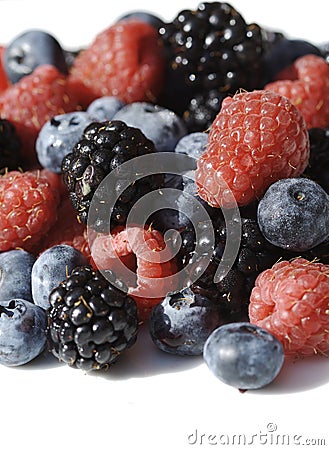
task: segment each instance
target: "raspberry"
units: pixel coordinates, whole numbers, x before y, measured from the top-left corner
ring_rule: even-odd
[[[78,106],[73,96],[68,92],[66,80],[65,76],[59,73],[55,67],[47,65],[37,67],[32,74],[24,77],[17,83],[6,90],[0,97],[0,115],[13,123],[21,140],[23,148],[23,156],[27,164],[34,166],[37,160],[35,149],[35,142],[38,134],[43,124],[54,116],[75,110]]]
[[[275,335],[283,344],[286,355],[311,355],[315,353],[325,353],[329,351],[329,341],[328,337],[329,323],[329,266],[321,263],[311,262],[303,258],[297,258],[291,261],[282,261],[274,264],[272,268],[261,273],[256,280],[255,285],[251,293],[249,311],[250,322],[263,328]]]
[[[0,180],[0,251],[5,251],[17,248],[22,248],[27,251],[31,251],[41,238],[50,228],[54,223],[56,219],[59,199],[58,193],[46,179],[36,171],[34,172],[25,172],[11,171],[3,175]]]
[[[323,58],[315,55],[307,55],[297,59],[293,64],[278,75],[279,80],[266,85],[265,88],[273,91],[288,98],[300,111],[304,117],[308,128],[313,128],[317,127],[322,128],[329,126],[329,66]],[[284,75],[288,78],[283,79]]]
[[[233,98],[227,97],[223,100],[222,107],[213,123],[210,131],[206,150],[199,159],[195,175],[199,195],[212,206],[217,207],[223,206],[232,207],[234,203],[231,193],[240,207],[246,205],[262,196],[268,186],[279,179],[299,176],[307,166],[309,157],[309,140],[305,121],[296,107],[286,98],[276,93],[269,91],[260,90],[251,92],[236,94]]]
[[[69,245],[83,253],[89,260],[90,256],[90,252],[87,234],[87,229],[85,225],[78,221],[75,210],[74,210],[68,197],[62,200],[58,208],[57,219],[53,226],[52,226],[48,232],[40,242],[38,246],[37,253],[40,254],[46,250],[56,245]]]
[[[127,104],[137,101],[148,101],[153,102],[161,92],[164,75],[164,55],[157,32],[151,25],[137,20],[122,20],[97,35],[91,46],[77,56],[72,66],[69,81],[72,88],[77,93],[82,104],[86,107],[96,98],[104,96],[115,96]]]
[[[171,258],[165,251],[165,243],[162,235],[160,232],[150,228],[143,228],[139,226],[132,226],[125,228],[120,226],[115,228],[111,234],[99,234],[92,243],[92,256],[94,264],[101,270],[111,269],[128,287],[128,292],[136,301],[140,319],[145,320],[149,317],[152,307],[163,299],[168,292],[174,290],[174,282],[172,276],[176,271],[176,264],[175,259]],[[130,271],[124,270],[120,262],[124,264]]]

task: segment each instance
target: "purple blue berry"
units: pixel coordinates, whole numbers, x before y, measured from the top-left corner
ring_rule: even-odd
[[[46,312],[38,306],[30,302],[23,299],[10,299],[0,301],[0,364],[8,366],[19,366],[27,363],[34,359],[42,353],[46,344],[46,329],[47,323]]]
[[[16,37],[10,42],[5,50],[3,58],[3,66],[8,78],[11,83],[16,83],[25,76],[31,74],[36,67],[47,64],[55,66],[61,73],[66,74],[68,73],[65,54],[60,44],[54,36],[42,30],[36,29],[32,29],[24,32]]]
[[[257,215],[258,224],[261,231],[265,238],[272,244],[278,247],[296,252],[300,252],[309,250],[327,240],[329,236],[329,196],[320,185],[312,180],[305,178],[290,178],[280,180],[274,183],[269,187],[260,201],[258,206]]]
[[[104,121],[111,120],[118,111],[126,105],[118,98],[114,96],[104,96],[97,99],[90,103],[86,111],[87,113],[95,119],[95,121]]]
[[[135,102],[125,106],[117,112],[113,118],[113,120],[119,120],[124,122],[129,126],[139,128],[144,134],[144,135],[154,143],[157,152],[172,152],[180,139],[187,134],[187,129],[185,123],[177,114],[170,110],[160,106],[144,102]]]
[[[44,309],[48,309],[50,305],[49,300],[49,296],[52,290],[58,286],[71,273],[74,268],[88,264],[87,258],[80,252],[76,249],[68,245],[56,245],[44,251],[37,259],[32,269],[32,292],[34,303]]]
[[[6,252],[0,253],[0,302],[14,298],[20,298],[32,302],[31,281],[31,277],[32,267],[35,262],[35,257],[31,254],[24,250],[16,249],[18,250],[10,250]]]
[[[259,327],[246,322],[236,322],[222,325],[213,331],[209,336],[204,346],[203,355],[206,363],[212,373],[223,382],[229,385],[242,390],[255,389],[261,388],[271,383],[277,376],[281,370],[284,359],[284,353],[282,344],[271,334],[265,330]]]
[[[185,154],[189,156],[198,160],[205,150],[207,144],[208,138],[208,134],[204,132],[196,132],[185,135],[178,142],[175,148],[175,153],[181,154]]]
[[[39,133],[36,143],[36,151],[38,159],[43,168],[45,168],[55,173],[61,173],[61,166],[63,158],[72,151],[73,148],[77,141],[81,139],[84,129],[94,120],[87,112],[77,111],[55,116],[44,124]]]
[[[168,294],[163,301],[154,307],[151,313],[149,324],[151,337],[156,346],[161,350],[168,353],[180,355],[202,355],[204,343],[212,331],[224,322],[219,308],[213,304],[211,300],[201,295],[196,294],[187,288],[181,292]]]

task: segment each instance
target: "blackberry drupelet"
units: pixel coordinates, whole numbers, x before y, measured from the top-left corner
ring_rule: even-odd
[[[329,128],[313,128],[308,131],[310,140],[310,156],[309,163],[305,171],[304,170],[304,175],[321,185],[321,186],[329,195]]]
[[[179,114],[183,114],[192,98],[196,95],[215,90],[225,94],[233,94],[239,89],[251,90],[259,87],[262,79],[262,67],[261,60],[263,51],[262,34],[261,28],[255,24],[247,24],[242,16],[228,3],[216,2],[204,2],[199,4],[196,10],[182,10],[172,22],[164,24],[158,31],[163,40],[167,59],[166,86],[160,103]]]
[[[186,109],[183,113],[183,118],[187,126],[189,133],[205,131],[209,129],[216,116],[220,110],[222,102],[226,95],[226,94],[214,89],[196,95],[191,99]]]
[[[88,371],[106,368],[114,363],[123,351],[131,347],[136,341],[138,329],[137,310],[135,301],[125,293],[123,283],[117,280],[113,271],[106,271],[106,278],[98,271],[93,270],[90,266],[81,266],[74,269],[70,275],[51,292],[49,299],[51,305],[47,312],[48,319],[47,336],[49,349],[57,358],[70,366]]]
[[[17,170],[20,164],[21,142],[16,132],[14,125],[9,121],[5,119],[0,119],[0,172],[3,172],[5,169],[10,170]]]
[[[122,192],[122,188],[133,174],[118,170],[114,173],[113,171],[124,163],[142,155],[156,155],[153,142],[145,137],[143,133],[137,128],[127,126],[123,121],[92,122],[85,130],[81,140],[74,146],[73,151],[64,158],[62,164],[62,171],[65,184],[68,188],[71,202],[82,222],[87,223],[89,209],[92,199],[96,202],[97,217],[90,224],[94,230],[101,232],[108,232],[118,225],[124,225],[133,204],[145,194],[162,186],[163,176],[159,174],[145,176],[134,181]],[[102,181],[111,171],[111,180],[115,179],[114,187],[109,188],[105,182],[100,190],[96,190]],[[109,207],[103,198],[118,198],[113,208],[111,219],[109,215]],[[151,163],[148,159],[145,164],[146,172],[150,167]],[[137,167],[139,173],[141,168]],[[97,195],[93,198],[96,191]]]

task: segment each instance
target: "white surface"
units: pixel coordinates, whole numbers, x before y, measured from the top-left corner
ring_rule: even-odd
[[[189,448],[293,448],[302,445],[314,448],[327,448],[315,440],[324,439],[329,446],[328,422],[329,359],[313,358],[286,364],[275,383],[263,390],[243,394],[219,382],[209,371],[200,358],[185,359],[164,354],[155,349],[145,329],[140,335],[137,344],[107,373],[86,375],[82,372],[57,363],[55,358],[42,356],[29,365],[19,368],[0,367],[0,449],[27,448],[33,450],[45,449],[110,450],[133,449],[181,450]],[[135,9],[148,9],[170,21],[182,8],[195,8],[199,2],[176,1],[168,2],[115,0],[83,2],[73,0],[48,2],[0,0],[0,43],[4,44],[17,34],[32,26],[45,29],[55,34],[65,47],[79,47],[90,43],[96,34],[125,12]],[[312,2],[237,0],[231,2],[249,22],[254,21],[269,28],[285,30],[289,36],[308,39],[316,43],[328,40],[328,2],[316,0]],[[226,439],[232,440],[234,435],[245,434],[248,444],[242,445],[227,445]],[[276,445],[277,436],[280,442],[290,443],[285,446]],[[277,432],[271,432],[271,424],[277,424]],[[307,438],[315,439],[307,446]]]

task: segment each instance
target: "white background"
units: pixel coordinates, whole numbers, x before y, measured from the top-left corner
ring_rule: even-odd
[[[313,358],[286,364],[274,384],[264,389],[243,394],[215,379],[200,358],[179,358],[162,353],[153,346],[146,329],[139,336],[137,344],[107,373],[89,374],[60,365],[54,358],[42,356],[32,363],[20,368],[0,367],[0,447],[5,450],[14,448],[43,449],[115,450],[128,449],[182,450],[189,448],[240,448],[221,444],[226,435],[245,434],[250,442],[252,435],[258,434],[250,448],[284,448],[270,443],[265,444],[266,436],[259,443],[260,433],[266,433],[268,424],[277,424],[277,433],[268,432],[268,436],[289,435],[290,445],[286,448],[294,448],[293,435],[301,436],[299,444],[306,444],[306,438],[325,438],[329,446],[328,422],[329,360],[324,358]],[[152,11],[166,20],[171,20],[182,8],[194,8],[199,4],[182,1],[168,2],[115,0],[99,1],[61,1],[43,2],[10,0],[0,2],[0,43],[5,44],[17,34],[33,26],[50,31],[68,48],[79,48],[91,42],[97,33],[113,23],[123,13],[139,8]],[[328,41],[328,2],[316,0],[310,2],[279,0],[268,2],[257,0],[236,0],[231,2],[243,15],[248,22],[255,22],[272,29],[285,31],[291,37],[308,39],[316,43]],[[208,435],[214,435],[213,446],[209,444]]]

